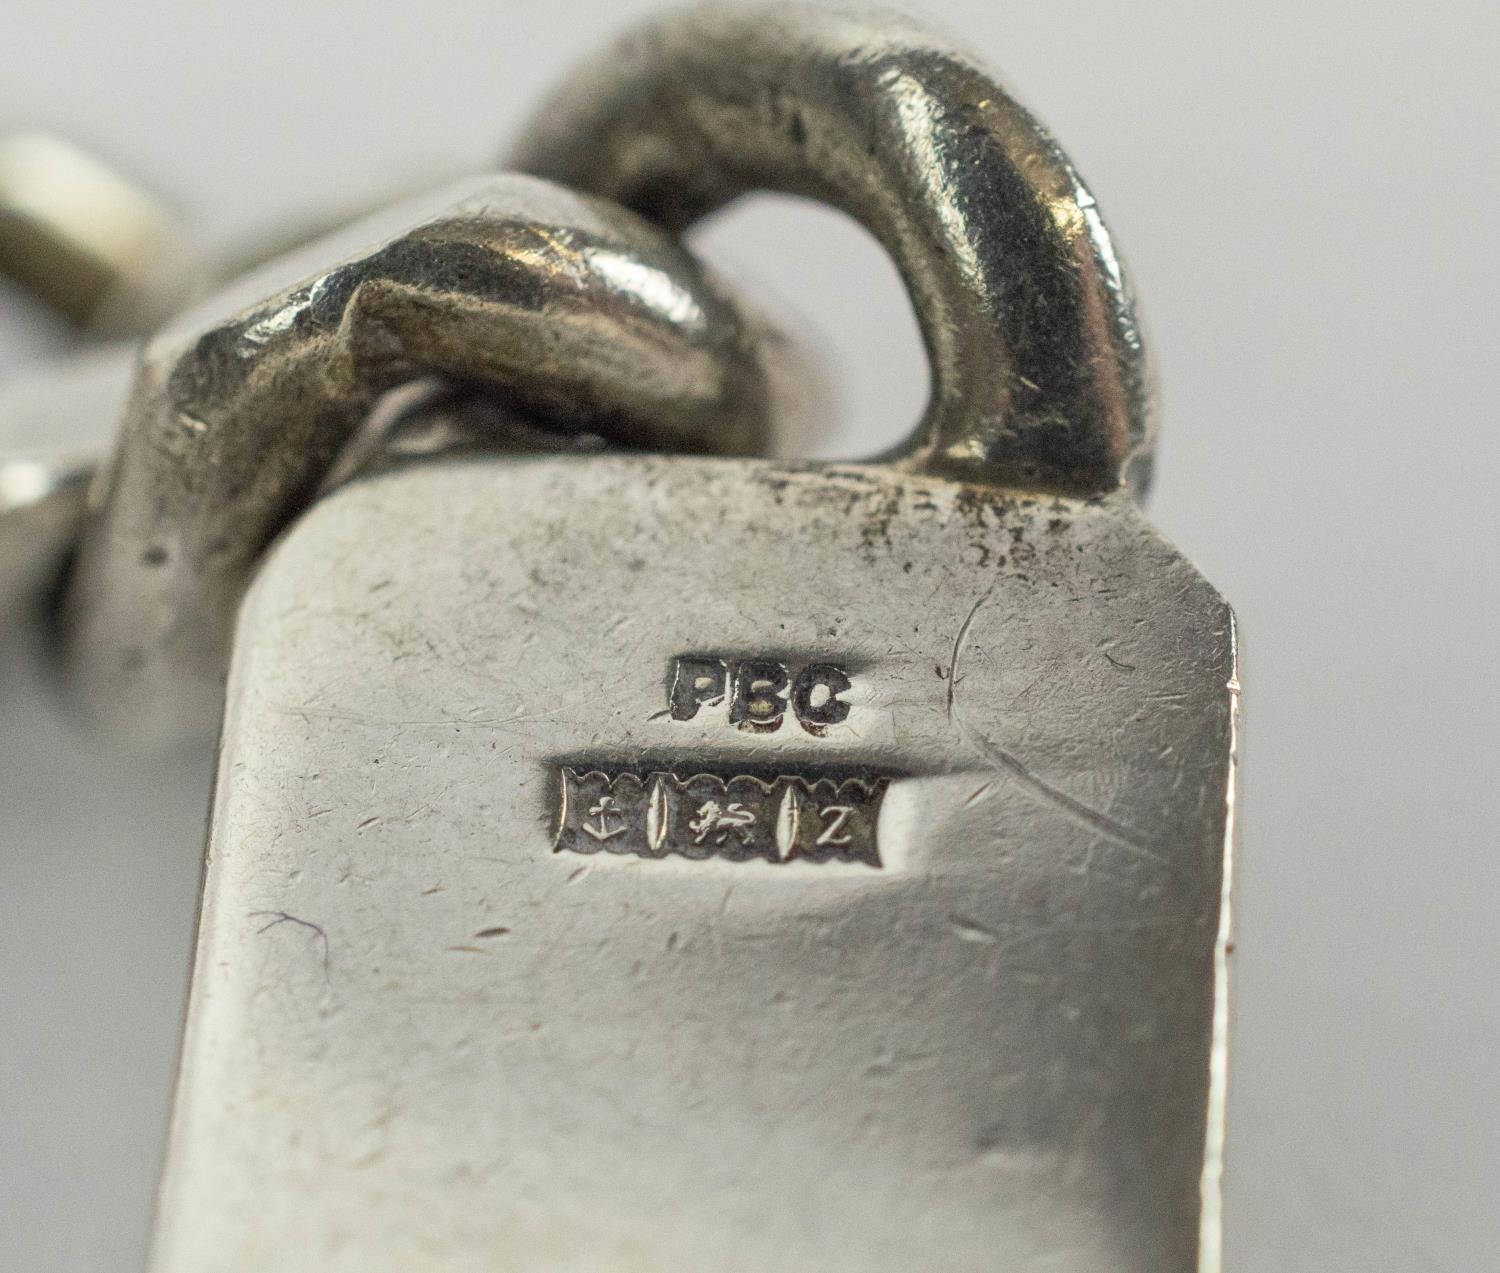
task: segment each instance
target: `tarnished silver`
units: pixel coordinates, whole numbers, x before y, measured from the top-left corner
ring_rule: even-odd
[[[93,711],[138,735],[165,736],[217,720],[233,610],[252,568],[271,539],[315,495],[340,449],[386,389],[432,372],[484,387],[559,428],[584,429],[644,445],[733,452],[761,445],[767,398],[757,343],[735,309],[682,251],[631,214],[529,177],[504,175],[388,212],[245,279],[230,293],[179,319],[147,345],[100,510],[85,534],[70,594],[71,669]]]
[[[790,5],[704,8],[648,22],[578,69],[540,110],[510,158],[515,166],[615,199],[677,230],[751,189],[764,188],[815,196],[843,209],[870,229],[891,253],[911,292],[931,363],[933,392],[923,426],[892,459],[909,468],[992,484],[1086,496],[1146,482],[1151,434],[1149,377],[1129,281],[1092,195],[1054,140],[990,73],[919,25],[892,14],[850,14]]]
[[[129,338],[141,339],[189,300],[269,259],[268,243],[257,242],[217,260],[196,249],[165,205],[138,183],[65,138],[41,131],[0,133],[0,272],[72,328],[73,336],[95,346],[0,377],[0,630],[9,640],[36,623],[83,526],[87,492],[115,442],[130,388],[137,353]],[[328,233],[334,218],[324,213],[276,235],[277,256]]]
[[[677,224],[748,184],[817,191],[870,220],[904,266],[934,359],[935,399],[925,431],[896,463],[828,464],[620,455],[451,456],[386,466],[317,502],[260,566],[237,625],[189,1017],[151,1265],[153,1273],[541,1270],[1180,1273],[1218,1270],[1237,671],[1233,617],[1222,599],[1144,519],[1119,474],[1145,437],[1139,342],[1095,209],[1050,141],[980,72],[909,27],[775,9],[682,16],[637,32],[524,152],[528,165],[619,194]],[[464,403],[433,408],[432,433],[466,433]]]

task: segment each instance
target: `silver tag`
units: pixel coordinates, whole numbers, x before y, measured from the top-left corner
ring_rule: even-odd
[[[442,458],[369,477],[320,500],[260,567],[237,627],[194,982],[153,1267],[159,1273],[401,1269],[976,1271],[1212,1273],[1218,1266],[1236,682],[1234,623],[1225,605],[1133,503],[1149,453],[1148,382],[1130,288],[1092,197],[1052,140],[981,67],[909,24],[808,10],[712,8],[650,26],[574,77],[521,142],[519,163],[679,228],[743,190],[764,186],[825,196],[866,222],[903,270],[932,357],[933,403],[911,442],[880,464],[811,465],[622,455]]]
[[[1209,1063],[1221,1041],[1224,861],[1234,689],[1233,630],[1227,607],[1121,495],[1098,501],[1016,498],[872,467],[809,473],[753,463],[618,458],[436,464],[347,488],[317,506],[262,570],[241,622],[225,729],[197,966],[158,1234],[156,1269],[543,1267],[561,1269],[1191,1268],[1196,1254],[1207,1145],[1220,1115]],[[682,720],[671,687],[683,659],[705,652],[782,666],[835,665],[847,673],[843,719],[811,733],[788,701],[775,730],[732,721],[733,689]]]

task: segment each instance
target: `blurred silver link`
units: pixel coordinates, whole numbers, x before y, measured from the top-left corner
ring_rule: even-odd
[[[528,176],[496,176],[387,212],[239,282],[232,292],[177,320],[147,344],[116,456],[83,542],[69,600],[70,664],[91,711],[132,735],[162,738],[211,726],[218,716],[233,612],[252,567],[268,543],[317,492],[338,452],[386,389],[431,373],[480,386],[552,427],[589,431],[637,445],[696,451],[748,452],[765,445],[768,395],[756,332],[682,250],[632,214]]]
[[[921,429],[899,455],[911,466],[969,480],[1088,496],[1146,482],[1151,436],[1149,375],[1128,277],[1091,194],[1052,137],[978,64],[923,27],[893,13],[848,14],[788,5],[704,8],[647,22],[577,69],[539,111],[510,158],[513,166],[604,195],[678,230],[751,189],[773,189],[827,200],[867,226],[891,253],[912,295],[932,366],[933,394]]]
[[[54,134],[35,130],[0,133],[0,273],[88,339],[141,335],[158,324],[197,287],[202,265],[170,210],[153,195],[75,143]],[[81,522],[89,482],[115,434],[130,379],[134,350],[120,345],[9,372],[0,379],[0,633],[12,639],[22,625],[31,621],[71,548]]]
[[[38,609],[57,579],[82,523],[87,491],[105,444],[116,430],[134,366],[134,348],[118,345],[84,352],[12,373],[0,380],[0,639],[11,640],[38,618]]]
[[[103,336],[139,333],[155,326],[190,292],[199,266],[173,213],[158,199],[71,141],[43,131],[0,133],[0,271],[78,327]]]

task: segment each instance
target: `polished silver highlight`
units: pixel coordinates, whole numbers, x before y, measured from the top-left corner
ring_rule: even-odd
[[[185,317],[148,343],[101,509],[85,534],[70,600],[72,666],[90,708],[121,728],[153,737],[214,724],[222,703],[224,665],[236,602],[267,543],[316,495],[334,459],[384,390],[433,372],[483,387],[561,429],[588,430],[642,444],[712,452],[749,449],[761,442],[766,390],[753,339],[731,306],[681,250],[632,215],[529,177],[492,177],[357,226],[239,284],[234,292]],[[344,261],[313,272],[311,262]]]
[[[638,27],[577,71],[540,111],[511,158],[516,166],[610,197],[678,230],[750,189],[774,189],[826,199],[866,225],[889,250],[909,286],[931,361],[933,393],[925,420],[903,456],[924,470],[957,478],[1086,496],[1145,482],[1151,433],[1149,378],[1129,281],[1093,198],[1054,140],[990,73],[919,25],[889,14],[846,14],[798,6],[723,6],[673,14]]]

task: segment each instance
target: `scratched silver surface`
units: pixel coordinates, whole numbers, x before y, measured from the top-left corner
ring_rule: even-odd
[[[680,246],[626,211],[534,178],[509,174],[476,178],[399,204],[263,266],[155,334],[144,346],[113,461],[100,474],[67,591],[68,667],[88,708],[122,735],[169,741],[211,732],[217,720],[234,608],[263,548],[318,492],[335,460],[385,392],[429,374],[475,385],[563,430],[589,431],[648,445],[712,452],[752,452],[765,441],[769,374],[761,363],[765,342]]]
[[[762,461],[556,457],[433,461],[349,485],[317,505],[272,553],[249,594],[236,641],[186,1042],[151,1269],[156,1273],[398,1269],[743,1270],[1043,1269],[1166,1273],[1213,1266],[1221,1085],[1211,1073],[1223,996],[1224,874],[1235,673],[1232,619],[1224,603],[1121,494],[1092,501],[1023,497],[867,466],[784,468]],[[880,817],[882,868],[554,854],[555,763],[582,755],[694,768],[861,766],[896,774]],[[849,718],[818,738],[800,729],[745,734],[713,712],[678,721],[663,711],[673,657],[702,650],[839,660],[852,676]]]
[[[1500,274],[1500,242],[1489,227],[1500,175],[1475,124],[1500,110],[1500,7],[1487,0],[1375,8],[1358,0],[1235,6],[1176,0],[1154,6],[925,0],[921,8],[974,44],[1065,138],[1130,249],[1164,383],[1165,444],[1151,515],[1230,597],[1244,620],[1254,687],[1247,780],[1252,811],[1236,884],[1239,933],[1227,1267],[1237,1273],[1473,1273],[1500,1251],[1500,1116],[1493,1099],[1500,984],[1477,971],[1500,963],[1492,693],[1500,505],[1463,496],[1453,478],[1500,465],[1488,313]],[[157,2],[114,7],[17,0],[8,8],[0,116],[52,122],[149,171],[210,239],[239,238],[318,197],[442,159],[465,172],[493,157],[502,121],[514,121],[584,38],[623,26],[658,0],[588,0],[511,8],[503,39],[496,9],[466,0],[371,0],[364,37],[348,40],[348,10],[291,0],[249,0],[229,11]],[[87,764],[45,713],[6,702],[1,722],[0,989],[7,1029],[0,1060],[0,1268],[138,1271],[194,907],[201,817],[187,798],[147,810],[146,788]],[[893,274],[846,221],[784,200],[763,200],[716,222],[697,241],[762,295],[767,286],[809,308],[833,353],[842,408],[819,455],[863,455],[897,441],[925,401],[920,347]],[[42,351],[43,326],[0,292],[0,368]]]

